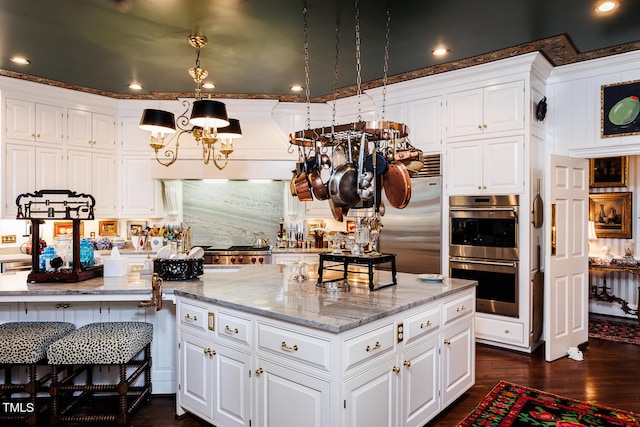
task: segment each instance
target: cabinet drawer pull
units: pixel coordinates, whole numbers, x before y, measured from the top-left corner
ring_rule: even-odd
[[[400,368],[395,366],[392,369],[393,372],[397,374],[400,372]]]
[[[405,367],[409,368],[411,366],[411,362],[407,360],[406,359],[403,363]]]
[[[426,327],[428,327],[432,326],[432,323],[429,319],[426,323],[422,323],[420,324],[420,328],[423,329]]]
[[[291,346],[293,347],[288,346],[286,342],[284,340],[281,344],[281,349],[288,351],[298,351],[298,346],[296,345]]]
[[[186,318],[184,319],[190,320],[197,321],[197,316],[194,315],[192,318],[188,312],[184,317]]]
[[[505,334],[509,334],[510,332],[510,330],[509,329],[505,329]]]
[[[257,376],[261,375],[264,371],[263,372],[263,368],[258,368],[255,372],[256,376]]]
[[[205,354],[209,356],[214,356],[216,355],[216,351],[209,348],[205,348],[204,351]]]
[[[369,347],[371,346],[367,345],[366,350],[368,352],[381,348],[381,343],[378,341],[377,341],[374,347]]]
[[[461,312],[465,310],[466,309],[464,305],[461,306],[457,308],[457,312]]]
[[[225,327],[225,332],[229,333],[233,333],[238,334],[239,332],[238,328],[234,328],[233,331],[227,324]]]
[[[450,345],[451,343],[452,342],[448,339],[445,339],[444,342],[445,345]]]

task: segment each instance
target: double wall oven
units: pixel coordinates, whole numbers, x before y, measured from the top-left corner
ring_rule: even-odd
[[[450,196],[450,206],[449,225],[450,235],[449,256],[450,277],[475,280],[478,282],[476,311],[512,317],[517,317],[519,309],[518,300],[518,267],[519,263],[518,242],[518,220],[519,200],[517,195],[500,195],[496,196]]]

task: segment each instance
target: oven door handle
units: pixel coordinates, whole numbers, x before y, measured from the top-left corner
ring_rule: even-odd
[[[472,264],[487,265],[499,266],[517,268],[517,262],[502,262],[496,261],[476,260],[472,260],[465,258],[461,258],[451,257],[449,261],[464,263]]]

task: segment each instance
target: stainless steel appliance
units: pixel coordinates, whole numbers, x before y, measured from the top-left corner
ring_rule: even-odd
[[[519,309],[518,280],[519,253],[518,248],[518,222],[519,200],[517,195],[500,195],[498,196],[456,196],[450,197],[449,231],[450,277],[474,280],[478,281],[476,311],[513,317],[517,317]]]
[[[272,257],[270,249],[266,248],[255,248],[252,246],[230,246],[232,247],[222,249],[211,247],[205,248],[204,259],[204,264],[217,264],[221,265],[240,264],[271,264],[271,259]]]
[[[441,232],[442,226],[441,203],[442,187],[440,173],[440,156],[425,156],[425,166],[416,176],[411,178],[411,198],[409,203],[404,209],[395,209],[390,207],[389,203],[385,200],[386,211],[382,219],[383,227],[379,237],[379,252],[396,254],[396,267],[398,272],[419,273],[430,273],[439,274],[441,270]]]

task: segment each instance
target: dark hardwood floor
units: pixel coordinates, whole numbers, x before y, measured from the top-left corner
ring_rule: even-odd
[[[476,370],[476,385],[460,398],[437,418],[428,424],[428,427],[453,427],[468,414],[499,381],[503,380],[539,389],[579,400],[584,400],[633,412],[640,413],[640,346],[590,338],[588,347],[584,352],[584,361],[577,361],[565,358],[549,363],[544,361],[544,350],[540,349],[531,355],[508,351],[482,345],[477,345]],[[133,427],[163,427],[176,426],[185,427],[208,426],[210,425],[188,414],[179,420],[174,417],[175,401],[174,396],[153,396],[152,401],[139,410],[134,417],[132,423]]]

